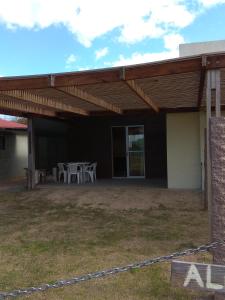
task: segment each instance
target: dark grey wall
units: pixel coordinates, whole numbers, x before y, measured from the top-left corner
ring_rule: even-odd
[[[100,178],[112,178],[112,149],[111,130],[112,126],[140,125],[144,125],[145,131],[145,172],[147,178],[166,178],[167,174],[166,145],[166,119],[164,114],[151,115],[147,115],[108,117],[94,117],[86,119],[75,120],[70,123],[69,138],[69,160],[98,161],[97,176]]]
[[[59,121],[53,121],[41,119],[36,119],[34,125],[36,140],[36,167],[50,169],[55,166],[58,162],[81,161],[97,161],[98,165],[97,170],[97,174],[98,178],[112,178],[112,149],[111,130],[112,126],[140,125],[144,125],[145,131],[145,172],[147,178],[166,178],[167,174],[166,147],[166,121],[165,114],[139,114],[131,116],[100,117],[76,118],[67,122]]]
[[[52,120],[42,119],[36,118],[38,119],[34,119],[34,124],[33,122],[35,137],[35,161],[36,169],[46,169],[50,170],[56,166],[57,162],[64,162],[68,161],[68,126],[66,122]]]

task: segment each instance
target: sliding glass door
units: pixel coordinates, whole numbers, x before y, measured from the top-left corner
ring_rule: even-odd
[[[137,125],[139,126],[132,126],[114,127],[112,128],[113,150],[113,177],[145,177],[145,169],[144,146],[144,126]]]
[[[144,168],[145,164],[144,153],[144,126],[128,126],[127,129],[127,143],[128,163],[128,167],[127,169],[128,177],[144,177]]]

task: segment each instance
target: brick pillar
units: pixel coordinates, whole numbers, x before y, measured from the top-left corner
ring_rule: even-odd
[[[210,140],[211,160],[211,164],[212,170],[211,174],[212,178],[212,195],[211,218],[211,224],[212,240],[218,240],[225,239],[225,118],[221,117],[215,117],[210,119]],[[215,264],[221,264],[225,265],[225,246],[218,246],[213,252],[213,259]],[[215,297],[216,300],[220,300],[225,299],[225,295],[216,294]]]

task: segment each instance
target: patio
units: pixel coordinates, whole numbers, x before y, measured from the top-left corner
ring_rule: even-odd
[[[47,170],[48,174],[57,174],[56,167],[63,163],[67,179],[68,171],[67,167],[69,163],[97,163],[97,179],[128,178],[130,179],[145,178],[152,182],[163,182],[164,187],[167,183],[166,142],[166,123],[164,114],[156,115],[146,114],[138,117],[138,122],[134,116],[112,117],[93,117],[89,119],[83,119],[77,118],[73,120],[66,120],[62,121],[41,119],[37,119],[33,120],[34,142],[34,150],[35,166],[36,170]],[[61,171],[60,180],[64,181],[63,171]],[[129,126],[126,125],[135,123],[144,125]]]

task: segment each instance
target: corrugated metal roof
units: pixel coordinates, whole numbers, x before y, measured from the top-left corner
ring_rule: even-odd
[[[10,121],[2,119],[0,119],[0,129],[27,129],[27,125],[22,124],[15,122]]]

